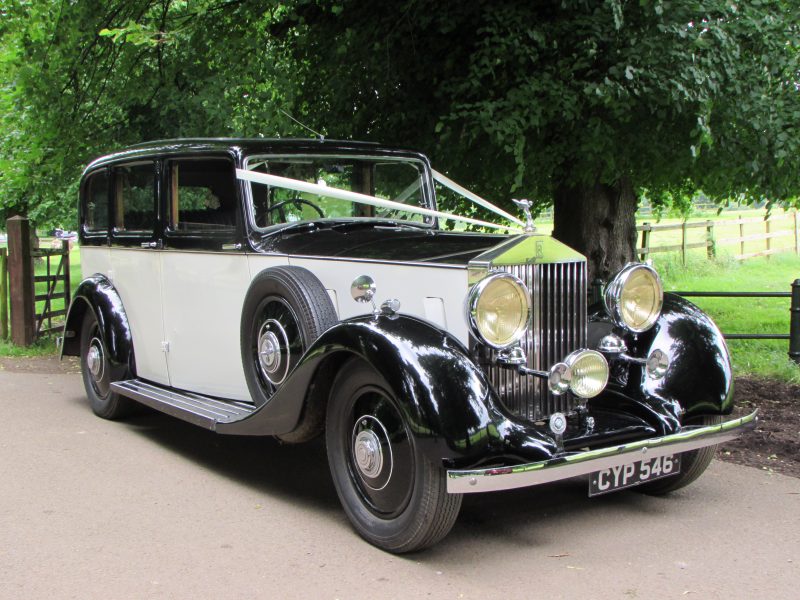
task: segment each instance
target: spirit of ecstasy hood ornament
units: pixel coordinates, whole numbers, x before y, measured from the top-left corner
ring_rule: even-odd
[[[533,204],[530,200],[524,199],[518,200],[512,198],[512,202],[523,211],[526,222],[524,228],[524,232],[528,233],[532,233],[536,231],[533,218],[531,212],[531,208]]]

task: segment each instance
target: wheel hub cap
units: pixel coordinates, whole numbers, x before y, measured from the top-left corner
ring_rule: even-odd
[[[276,319],[269,319],[260,327],[257,344],[257,363],[264,377],[273,385],[277,386],[284,380],[288,372],[289,362],[289,342],[287,334],[282,325]]]
[[[364,476],[371,478],[375,478],[381,471],[383,464],[383,456],[380,442],[377,435],[372,430],[362,430],[357,435],[354,444],[354,452],[356,464]]]
[[[92,377],[95,381],[99,381],[103,378],[104,360],[102,345],[96,337],[91,342],[86,358],[87,367]]]
[[[259,340],[259,359],[264,370],[270,373],[274,373],[280,365],[281,357],[280,346],[276,335],[271,331],[264,332]]]

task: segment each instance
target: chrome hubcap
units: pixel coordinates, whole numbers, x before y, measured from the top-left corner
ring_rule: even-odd
[[[368,488],[375,491],[383,490],[389,483],[392,477],[393,469],[393,456],[390,438],[384,424],[373,415],[364,415],[355,422],[351,436],[353,459],[354,464],[361,479]]]
[[[94,381],[98,382],[103,379],[104,363],[104,358],[102,345],[97,338],[93,338],[90,345],[86,358],[87,367]]]
[[[260,328],[257,344],[258,364],[263,376],[274,385],[280,384],[284,379],[288,370],[288,337],[283,327],[277,320],[269,319]]]
[[[383,456],[379,439],[373,431],[369,430],[362,430],[357,434],[354,445],[354,452],[356,464],[363,475],[370,478],[375,478],[381,471],[383,464]]]
[[[259,341],[259,359],[263,368],[270,373],[274,373],[277,368],[280,364],[281,358],[279,343],[276,335],[270,331],[266,331],[261,337]]]

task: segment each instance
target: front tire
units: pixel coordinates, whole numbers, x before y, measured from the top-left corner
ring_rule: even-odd
[[[692,483],[703,474],[716,454],[717,445],[711,445],[696,450],[683,453],[681,457],[681,471],[676,475],[662,478],[636,486],[637,491],[650,495],[663,495],[684,487]],[[706,426],[722,423],[722,417],[718,415],[710,415],[701,417],[687,424],[701,425]]]
[[[449,532],[456,520],[462,501],[461,494],[447,494],[445,469],[419,451],[401,407],[380,375],[364,361],[353,359],[344,364],[333,384],[326,419],[326,443],[331,474],[340,500],[352,525],[361,536],[375,546],[394,553],[404,553],[422,549],[436,543]]]
[[[119,373],[120,369],[114,367],[109,359],[108,351],[95,315],[87,310],[81,329],[80,347],[81,369],[84,386],[93,412],[99,417],[112,420],[120,419],[130,414],[133,408],[132,401],[112,391],[110,386],[112,382],[120,380],[124,377]]]

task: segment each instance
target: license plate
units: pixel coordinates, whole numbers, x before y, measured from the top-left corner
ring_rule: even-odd
[[[680,454],[675,454],[647,459],[624,465],[618,466],[592,473],[589,480],[589,496],[595,496],[634,486],[649,481],[677,474],[680,470]]]

